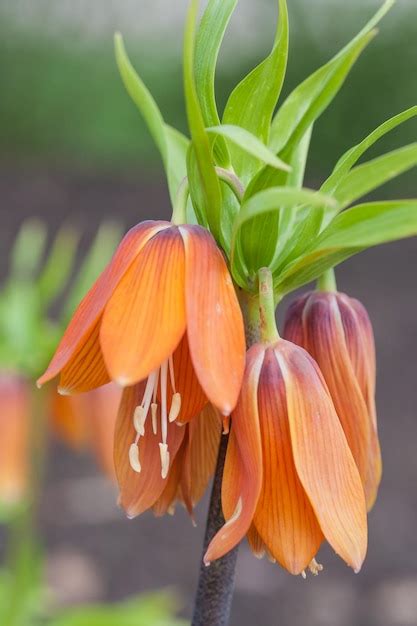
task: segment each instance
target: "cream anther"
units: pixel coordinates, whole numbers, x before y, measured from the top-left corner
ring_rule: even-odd
[[[169,422],[172,422],[176,420],[180,412],[181,408],[181,397],[180,393],[177,392],[173,394],[172,399],[171,405],[169,413]]]
[[[129,451],[129,459],[131,467],[135,472],[140,473],[141,471],[141,466],[139,458],[139,450],[138,446],[134,443],[130,446]]]

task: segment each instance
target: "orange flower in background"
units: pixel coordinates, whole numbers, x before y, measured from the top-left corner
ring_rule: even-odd
[[[15,506],[22,502],[27,495],[29,463],[29,450],[31,399],[30,389],[26,380],[19,376],[11,373],[0,373],[0,401],[1,405],[0,418],[0,506],[11,507]]]
[[[213,539],[205,556],[206,563],[223,556],[247,534],[253,551],[259,555],[266,552],[292,574],[300,574],[309,566],[315,574],[321,567],[313,560],[324,538],[355,571],[359,571],[366,553],[367,543],[367,526],[365,498],[359,474],[323,377],[316,363],[305,350],[280,338],[275,344],[255,344],[249,349],[241,395],[232,416],[232,429],[226,457],[222,490],[222,502],[226,523]]]
[[[158,434],[153,431],[150,424],[145,427],[145,431],[138,443],[143,468],[141,472],[134,471],[129,461],[128,454],[132,438],[136,434],[130,417],[140,397],[137,387],[132,387],[124,392],[116,427],[115,448],[115,466],[120,488],[119,502],[130,518],[135,517],[151,507],[157,516],[173,512],[176,501],[182,502],[192,517],[193,508],[202,496],[208,483],[214,472],[221,433],[221,421],[218,412],[209,405],[194,419],[182,427],[175,424],[169,424],[170,431],[171,469],[166,479],[161,475],[158,448]]]
[[[71,396],[65,396],[54,394],[52,401],[51,414],[51,424],[54,431],[65,443],[78,452],[88,449],[94,453],[101,468],[110,479],[115,480],[115,473],[113,456],[115,424],[122,393],[121,389],[116,385],[112,383],[91,391]]]
[[[87,391],[113,380],[125,387],[138,386],[133,390],[127,390],[127,404],[132,405],[132,413],[125,418],[134,424],[136,433],[131,442],[129,456],[132,468],[138,473],[146,463],[140,458],[138,443],[145,430],[145,425],[151,419],[154,433],[160,432],[158,441],[163,477],[167,476],[171,458],[175,456],[180,440],[174,420],[186,423],[200,412],[208,400],[223,414],[228,415],[236,404],[244,371],[245,343],[242,316],[233,285],[222,254],[209,232],[198,226],[176,226],[168,222],[147,221],[131,229],[122,241],[111,262],[78,307],[47,370],[37,383],[42,384],[60,374],[60,388],[63,393]],[[135,406],[130,402],[133,394]]]
[[[375,349],[372,327],[366,310],[359,301],[341,293],[325,292],[316,291],[305,295],[294,302],[290,307],[287,314],[284,332],[285,338],[305,348],[317,362],[324,376],[365,487],[368,509],[374,504],[382,474],[382,465],[380,447],[378,438],[375,402],[375,384],[376,372]]]

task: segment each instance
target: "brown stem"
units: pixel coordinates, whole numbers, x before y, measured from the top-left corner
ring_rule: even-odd
[[[200,572],[192,622],[192,626],[227,626],[229,622],[231,606],[234,588],[234,582],[238,545],[232,551],[212,563],[207,567],[201,559]],[[204,543],[203,556],[211,540],[225,522],[222,511],[221,502],[221,487],[228,440],[229,435],[223,435],[221,439],[208,514]]]

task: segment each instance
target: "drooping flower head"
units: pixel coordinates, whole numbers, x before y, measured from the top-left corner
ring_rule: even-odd
[[[368,508],[372,507],[376,497],[382,471],[381,455],[378,437],[375,403],[375,379],[376,375],[375,348],[372,326],[365,308],[358,300],[349,297],[343,293],[315,291],[302,296],[291,305],[287,314],[284,331],[285,338],[305,348],[317,362],[324,376],[361,476],[365,489]]]
[[[293,574],[300,574],[310,565],[315,572],[318,567],[314,558],[324,538],[355,571],[359,571],[365,556],[367,544],[367,527],[365,497],[359,474],[324,379],[316,363],[305,350],[283,339],[270,344],[256,344],[249,349],[242,389],[237,406],[232,415],[232,429],[227,453],[222,491],[222,501],[226,523],[211,542],[205,557],[207,563],[222,556],[236,545],[246,534],[255,554],[267,553]]]
[[[41,384],[60,374],[60,390],[65,393],[86,391],[113,381],[124,387],[139,386],[125,394],[133,394],[135,403],[129,418],[136,431],[129,448],[130,465],[138,473],[145,463],[140,457],[138,443],[147,428],[152,428],[159,448],[162,477],[166,477],[178,445],[177,429],[169,426],[175,421],[186,423],[198,414],[209,400],[223,414],[230,414],[236,403],[243,375],[245,347],[243,321],[235,291],[223,257],[211,235],[202,227],[186,225],[178,226],[162,221],[147,221],[131,229],[120,245],[111,262],[78,307],[45,374],[37,381]]]

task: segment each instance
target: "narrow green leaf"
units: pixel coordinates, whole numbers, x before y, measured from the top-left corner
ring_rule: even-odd
[[[26,280],[35,275],[39,267],[45,248],[47,236],[47,230],[45,224],[37,219],[29,219],[22,224],[14,242],[11,254],[10,263],[10,280],[21,279]]]
[[[268,149],[264,143],[253,134],[241,127],[232,125],[220,125],[212,127],[206,129],[208,133],[225,137],[248,154],[258,159],[262,162],[270,165],[275,168],[288,172],[292,169]]]
[[[237,0],[209,0],[197,33],[195,49],[195,82],[204,121],[206,126],[216,126],[220,124],[220,119],[217,108],[215,92],[215,73],[217,60],[221,44],[229,21],[237,4]],[[217,164],[223,167],[230,167],[230,158],[226,143],[221,137],[214,145],[214,154]]]
[[[187,138],[165,124],[161,113],[151,94],[133,67],[127,55],[121,34],[116,32],[114,40],[116,60],[125,88],[138,108],[161,155],[167,176],[171,202],[174,203],[179,181],[186,175],[186,154],[189,142]]]
[[[68,227],[63,227],[58,233],[54,241],[50,252],[38,280],[38,288],[41,302],[45,310],[53,300],[61,293],[62,293],[67,286],[67,282],[74,265],[76,259],[75,254],[79,239],[79,235],[75,230]]]
[[[224,112],[223,123],[240,126],[259,138],[263,143],[268,144],[271,120],[282,88],[286,70],[288,54],[288,13],[286,0],[278,0],[279,14],[276,36],[273,48],[269,56],[238,84],[230,96]],[[238,148],[231,149],[233,168],[245,184],[259,168],[259,161],[255,159],[248,159],[247,155]]]
[[[348,258],[369,247],[388,242],[417,235],[417,200],[400,200],[394,201],[367,203],[353,207],[339,214],[311,245],[305,253],[275,274],[275,287],[283,294],[293,290],[315,279],[328,269],[335,266]]]
[[[232,242],[232,257],[234,266],[242,273],[241,268],[246,268],[249,277],[257,272],[262,266],[271,266],[276,254],[277,247],[281,236],[280,227],[283,223],[282,214],[287,211],[290,215],[285,218],[284,222],[291,222],[297,206],[302,205],[309,205],[313,211],[315,207],[323,207],[329,204],[335,206],[335,200],[330,197],[308,189],[297,189],[285,187],[267,189],[253,196],[243,203],[234,223]],[[269,214],[271,219],[265,220],[265,214]]]
[[[204,121],[195,85],[194,68],[195,35],[198,6],[198,0],[191,0],[187,17],[184,40],[184,86],[187,116],[192,140],[193,152],[197,165],[198,177],[196,181],[194,174],[190,179],[190,193],[194,203],[197,193],[203,195],[203,205],[200,209],[206,215],[211,231],[220,244],[225,245],[222,229],[221,220],[222,197],[219,183],[213,163],[210,143],[205,128]]]
[[[356,167],[343,177],[333,193],[342,208],[347,206],[357,199],[370,192],[385,183],[417,165],[417,142],[402,148],[388,153],[371,161],[365,163]]]
[[[378,140],[403,123],[417,115],[417,106],[414,106],[394,116],[379,126],[359,143],[347,151],[338,161],[331,176],[325,181],[321,188],[324,193],[330,193],[334,191],[341,180],[351,169],[366,151],[375,144]]]
[[[395,0],[387,0],[384,4],[357,36],[332,59],[300,84],[288,97],[278,111],[272,123],[270,142],[271,149],[277,153],[289,153],[301,139],[309,126],[320,116],[337,94],[344,82],[350,70],[360,54],[376,33],[374,28],[394,4]]]
[[[308,154],[312,135],[313,126],[310,126],[305,133],[298,145],[293,152],[291,162],[290,161],[291,171],[287,178],[287,186],[292,187],[301,188],[303,184]]]
[[[314,247],[314,251],[340,247],[367,247],[411,236],[417,235],[417,200],[398,200],[391,201],[368,203],[358,205],[340,213],[320,235]]]

